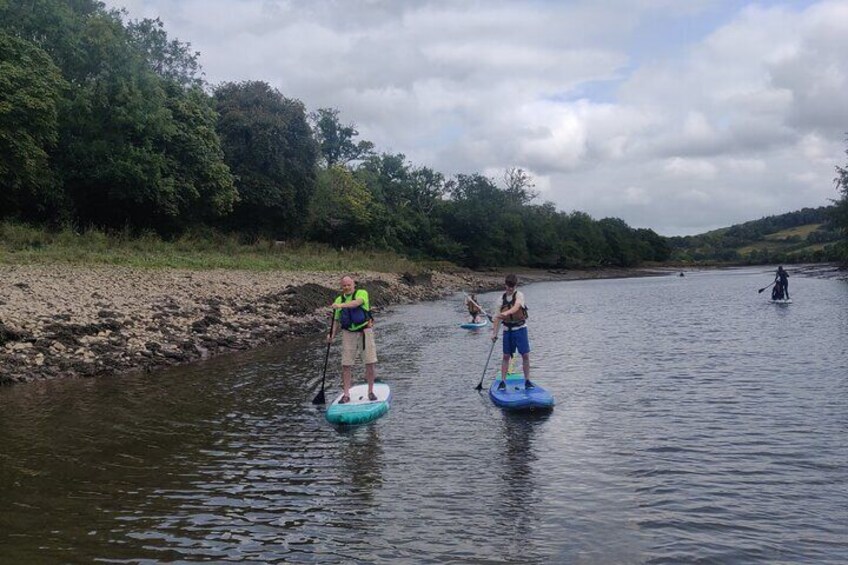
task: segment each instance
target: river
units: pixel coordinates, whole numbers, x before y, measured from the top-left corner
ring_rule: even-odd
[[[687,272],[686,276],[538,283],[523,288],[530,310],[533,380],[552,391],[558,404],[550,414],[520,415],[504,413],[476,390],[490,346],[489,333],[461,330],[462,298],[396,307],[377,318],[379,376],[391,385],[394,399],[390,413],[375,423],[347,430],[334,429],[311,402],[319,388],[325,346],[315,338],[157,372],[112,378],[31,383],[0,390],[0,563],[73,562],[136,563],[198,561],[265,563],[403,562],[572,563],[788,562],[845,563],[848,544],[848,283],[793,276],[791,305],[774,305],[756,291],[773,280],[764,268]],[[330,356],[328,400],[338,392],[338,345]],[[480,297],[489,308],[499,295],[489,292]],[[498,343],[486,379],[496,374]]]

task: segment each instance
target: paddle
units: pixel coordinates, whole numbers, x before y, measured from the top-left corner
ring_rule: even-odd
[[[325,404],[325,381],[331,342],[329,338],[332,333],[332,331],[334,320],[335,312],[332,312],[330,319],[330,329],[328,333],[328,340],[322,377],[322,384],[319,393],[313,398],[312,403],[315,404]]]
[[[493,323],[493,321],[492,316],[487,313],[485,309],[481,306],[466,293],[464,293],[465,296],[480,309],[481,313],[486,316],[486,317],[489,321],[489,322]]]
[[[778,281],[776,280],[770,284],[758,290],[758,293],[762,293],[763,292],[768,288],[775,284]]]
[[[488,366],[492,353],[494,349],[497,338],[492,340],[492,345],[489,352],[481,379],[477,386],[476,385],[475,390],[480,391],[482,390],[482,385]]]

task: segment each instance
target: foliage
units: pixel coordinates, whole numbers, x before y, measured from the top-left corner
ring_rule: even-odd
[[[280,238],[302,235],[305,228],[308,206],[315,188],[316,168],[318,154],[316,145],[311,136],[303,104],[296,100],[290,100],[264,82],[224,83],[215,92],[216,107],[219,114],[218,131],[221,137],[227,164],[237,177],[237,186],[241,200],[224,223],[233,229]]]
[[[203,87],[204,83],[198,60],[200,53],[191,51],[191,45],[177,40],[169,40],[162,21],[157,18],[132,21],[127,26],[127,30],[131,43],[142,53],[151,70],[161,77],[186,88],[195,87]]]
[[[322,157],[327,168],[337,165],[346,165],[353,161],[362,160],[372,156],[374,147],[372,142],[363,140],[354,142],[359,133],[353,124],[342,125],[339,119],[337,109],[327,108],[321,108],[310,116],[314,125],[314,133],[319,146]]]
[[[239,269],[255,271],[285,270],[290,271],[349,271],[367,270],[381,272],[417,271],[418,267],[407,259],[392,252],[340,250],[316,243],[291,244],[281,245],[277,242],[260,238],[246,244],[237,234],[226,234],[209,229],[190,229],[174,240],[167,240],[152,232],[137,234],[125,231],[107,233],[97,229],[80,231],[67,227],[57,230],[48,230],[17,223],[0,222],[0,264],[106,264],[142,268],[220,269]]]
[[[834,207],[807,208],[797,211],[747,222],[695,236],[673,237],[667,240],[672,249],[671,259],[678,261],[704,261],[755,264],[778,262],[790,263],[795,262],[835,260],[835,248],[831,245],[840,238],[831,220]]]
[[[338,247],[350,248],[363,244],[368,236],[368,230],[372,217],[372,195],[363,184],[355,179],[351,172],[338,165],[319,172],[316,189],[311,203],[309,221],[309,233],[312,239]]]
[[[84,245],[43,242],[44,247],[82,258],[99,252],[113,260],[129,248],[163,245],[169,249],[156,264],[177,264],[188,259],[174,259],[189,233],[195,240],[205,234],[225,253],[243,253],[211,228],[226,228],[235,239],[309,241],[342,249],[378,249],[423,261],[453,261],[470,267],[521,266],[560,268],[637,265],[644,261],[666,261],[670,243],[650,230],[634,230],[615,217],[597,220],[581,212],[561,213],[551,203],[533,204],[537,195],[531,175],[519,167],[508,167],[498,183],[475,172],[448,177],[428,167],[411,165],[403,154],[376,153],[372,142],[360,139],[355,124],[343,124],[337,109],[323,107],[307,117],[304,105],[262,82],[223,83],[207,93],[197,52],[188,44],[168,37],[161,19],[125,21],[126,13],[108,9],[97,0],[0,0],[0,181],[5,186],[0,198],[3,217],[36,221],[42,226],[85,226]],[[821,231],[796,245],[827,245],[831,232]],[[58,241],[79,241],[73,228],[57,231]],[[748,236],[747,231],[728,229],[723,237],[738,242]],[[730,253],[718,241],[707,240],[714,253]],[[227,260],[218,255],[200,263],[226,266]],[[9,252],[44,257],[44,253],[28,248]]]
[[[837,177],[834,179],[838,190],[841,194],[840,198],[834,201],[835,205],[831,214],[831,217],[836,228],[841,231],[842,237],[836,253],[839,259],[843,261],[848,261],[848,165],[845,167],[836,166]],[[848,155],[848,149],[845,154]]]
[[[61,204],[61,197],[48,153],[58,139],[57,124],[57,107],[64,84],[59,70],[47,54],[31,42],[13,37],[0,30],[0,187],[0,218],[13,215],[30,220],[44,220],[56,214]]]

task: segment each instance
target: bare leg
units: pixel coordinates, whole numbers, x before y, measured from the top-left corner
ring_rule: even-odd
[[[368,385],[368,391],[369,395],[373,393],[373,388],[376,376],[376,363],[365,364],[365,375]]]
[[[501,376],[501,380],[505,382],[508,372],[510,363],[511,355],[504,354],[502,359]]]
[[[526,381],[530,381],[530,357],[529,353],[522,355],[522,363],[524,376]]]
[[[352,378],[352,367],[348,366],[342,366],[343,393],[345,396],[349,396]]]

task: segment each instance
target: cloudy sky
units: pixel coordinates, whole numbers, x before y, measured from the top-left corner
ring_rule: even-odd
[[[312,109],[338,107],[343,122],[350,122],[382,152],[403,153],[414,165],[426,165],[446,174],[479,172],[499,181],[507,167],[521,167],[533,176],[541,201],[553,201],[561,211],[583,210],[596,218],[619,217],[634,227],[649,227],[663,235],[693,234],[773,214],[829,204],[838,194],[833,183],[836,165],[845,166],[848,128],[848,1],[643,0],[504,1],[435,0],[107,0],[109,6],[126,8],[131,18],[161,17],[170,35],[198,49],[208,82],[263,80]]]

